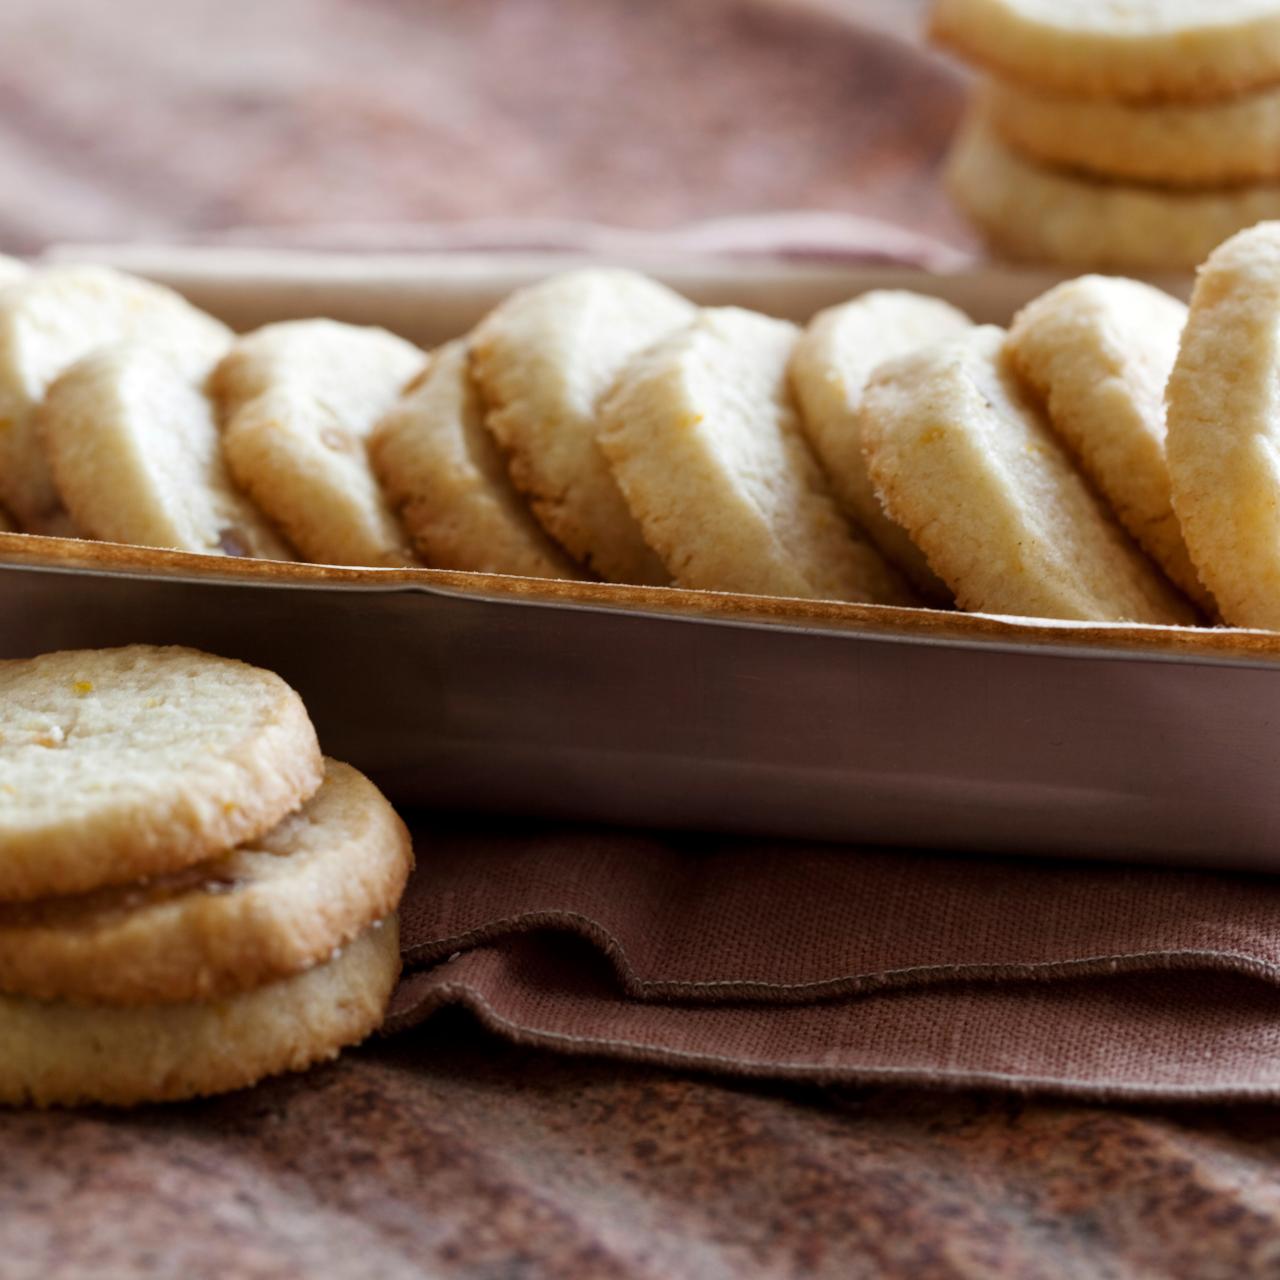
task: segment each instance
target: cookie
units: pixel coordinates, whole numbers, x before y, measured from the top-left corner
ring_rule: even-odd
[[[601,446],[649,544],[658,550],[678,586],[707,590],[869,602],[909,603],[913,598],[908,588],[871,545],[858,539],[840,514],[802,435],[786,372],[799,332],[793,324],[736,308],[704,310],[693,323],[631,360],[601,405]]]
[[[1269,90],[1219,102],[1145,105],[1048,97],[1026,91],[1015,85],[992,81],[981,90],[991,125],[1010,147],[1047,165],[1065,167],[1106,178],[1170,186],[1209,187],[1280,180],[1280,90]]]
[[[959,338],[926,347],[881,366],[871,378],[863,399],[862,430],[870,475],[889,514],[909,531],[963,609],[998,614],[1096,621],[1191,624],[1195,614],[1129,540],[1088,487],[1033,402],[1028,399],[1002,357],[1004,331],[984,325]]]
[[[202,388],[217,353],[180,356],[146,344],[124,344],[103,348],[77,362],[54,381],[36,415],[38,430],[60,493],[77,527],[99,540],[204,553],[289,560],[293,555],[254,507],[233,485],[225,464],[212,404]]]
[[[1087,267],[1128,269],[1134,271],[1189,270],[1198,265],[1221,240],[1262,219],[1280,216],[1280,185],[1187,191],[1094,181],[1037,165],[1008,148],[995,134],[983,110],[972,113],[957,138],[947,164],[947,182],[953,196],[995,248],[1009,257]]]
[[[1280,82],[1280,8],[1266,0],[935,0],[930,23],[931,37],[1004,78],[1062,96],[1149,101],[1191,101],[1222,98]]]
[[[940,300],[904,291],[883,290],[872,292],[816,314],[796,344],[790,363],[790,376],[807,438],[824,469],[843,512],[870,537],[883,555],[907,576],[924,598],[944,603],[950,595],[928,567],[921,552],[901,528],[887,518],[867,474],[858,427],[858,408],[866,381],[878,364],[929,342],[960,334],[972,324],[961,311]]]
[[[18,259],[7,255],[0,254],[0,288],[25,278],[31,270],[25,263]]]
[[[1053,430],[1126,529],[1180,590],[1211,614],[1215,609],[1191,562],[1172,503],[1165,440],[1164,388],[1175,361],[1187,307],[1153,286],[1124,278],[1084,276],[1053,288],[1021,311],[1011,325],[1005,350],[1015,370],[1044,407]]]
[[[1199,273],[1176,363],[1166,388],[1168,432],[1166,445],[1173,501],[1192,560],[1227,624],[1280,630],[1280,431],[1275,412],[1275,388],[1280,372],[1280,341],[1275,320],[1280,311],[1280,223],[1269,223],[1244,231],[1214,251]]]
[[[41,1001],[22,996],[0,995],[0,1102],[12,1105],[67,1106],[93,1103],[120,1106],[205,1096],[247,1087],[268,1076],[305,1069],[368,1037],[380,1024],[400,970],[397,922],[394,915],[368,930],[325,963],[279,981],[220,1000],[159,1006],[124,1007]]]
[[[209,385],[220,407],[224,453],[234,480],[307,560],[327,564],[394,567],[415,564],[405,536],[380,490],[369,463],[367,442],[374,425],[423,366],[425,354],[409,343],[381,329],[320,319],[271,324],[239,340],[215,370]]]
[[[207,1000],[256,987],[313,966],[397,907],[412,865],[411,843],[403,825],[376,787],[350,766],[328,760],[324,783],[305,805],[266,834],[210,861],[127,886],[21,904],[0,902],[0,991],[43,999],[110,1004],[150,1004]]]
[[[99,346],[122,341],[146,341],[181,351],[207,351],[211,356],[227,343],[228,329],[166,288],[103,267],[69,266],[36,271],[0,290],[0,499],[28,532],[65,534],[76,532],[62,507],[37,433],[36,410],[51,382],[70,365]]]
[[[186,867],[263,835],[314,793],[324,773],[313,727],[297,694],[274,673],[185,648],[135,645],[114,649],[54,652],[32,659],[0,661],[0,900],[18,901],[84,891]]]
[[[486,407],[486,425],[507,455],[511,477],[546,530],[581,563],[606,580],[642,584],[666,583],[666,572],[631,515],[597,443],[597,403],[627,359],[694,317],[692,304],[657,283],[630,271],[590,269],[561,274],[512,294],[479,325],[471,341],[473,370]]]
[[[482,407],[469,370],[467,343],[462,339],[448,344],[433,354],[428,367],[377,425],[370,440],[370,456],[378,479],[425,564],[438,568],[550,578],[582,578],[579,568],[544,532],[511,482],[498,447],[484,427]]]

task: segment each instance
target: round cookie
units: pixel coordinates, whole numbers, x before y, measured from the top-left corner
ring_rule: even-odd
[[[927,347],[879,367],[864,395],[862,429],[870,474],[890,515],[908,529],[963,609],[998,614],[1097,621],[1191,624],[1194,614],[1127,538],[1092,493],[1001,357],[1004,331],[984,325],[959,338]]]
[[[0,288],[28,277],[30,269],[25,262],[11,256],[0,254]]]
[[[709,590],[868,602],[910,603],[914,600],[905,583],[870,544],[858,539],[840,514],[802,435],[786,371],[799,332],[794,325],[739,308],[704,310],[693,323],[631,360],[601,405],[601,446],[649,543],[659,551],[678,586]]]
[[[1280,82],[1280,9],[1270,0],[934,0],[929,35],[1003,78],[1063,96],[1148,101],[1193,101],[1227,97]]]
[[[213,353],[180,356],[142,343],[104,347],[75,363],[53,383],[37,413],[38,428],[57,486],[76,525],[94,538],[114,542],[206,553],[288,560],[294,557],[249,501],[233,486],[225,464],[212,404],[202,388],[217,355]]]
[[[608,581],[662,585],[668,577],[620,493],[597,443],[597,403],[624,364],[635,354],[694,317],[691,303],[659,284],[629,270],[588,269],[560,274],[511,295],[479,324],[471,341],[473,370],[487,409],[485,423],[506,454],[512,479],[546,530],[580,562]]]
[[[376,475],[424,562],[438,568],[552,578],[582,578],[582,572],[542,529],[511,482],[498,447],[484,427],[481,404],[469,370],[467,343],[459,339],[434,352],[427,368],[374,428],[369,451]]]
[[[211,861],[131,885],[22,904],[0,902],[0,991],[42,999],[129,1005],[206,1000],[253,988],[314,966],[397,907],[413,863],[412,850],[406,828],[377,788],[352,767],[328,760],[325,781],[304,807],[267,833]]]
[[[1170,186],[1209,187],[1280,180],[1280,90],[1273,89],[1219,102],[1136,105],[1121,102],[1048,97],[1026,91],[1013,84],[990,81],[980,90],[991,125],[1009,146],[1045,164],[1069,168],[1106,178]]]
[[[1013,258],[1088,267],[1129,269],[1135,271],[1188,270],[1198,265],[1221,240],[1260,220],[1280,216],[1280,186],[1226,188],[1218,191],[1186,191],[1097,182],[1040,166],[1011,150],[996,136],[983,110],[972,113],[957,138],[947,164],[947,182],[953,196],[996,249]]]
[[[314,730],[298,695],[274,673],[185,648],[135,645],[116,649],[53,652],[36,658],[0,661],[0,900],[18,901],[84,891],[186,867],[261,836],[316,791],[324,772]]]
[[[1175,361],[1187,310],[1181,302],[1147,284],[1123,278],[1086,276],[1058,285],[1021,310],[1011,325],[1005,349],[1015,370],[1043,404],[1052,427],[1132,537],[1180,589],[1211,615],[1215,609],[1191,562],[1172,503],[1165,439],[1164,388]]]
[[[397,921],[393,916],[368,929],[326,963],[270,984],[217,1001],[159,1006],[125,1007],[49,1002],[0,994],[0,1102],[12,1105],[61,1106],[96,1104],[123,1106],[204,1096],[247,1087],[268,1076],[300,1070],[329,1059],[371,1034],[380,1024],[400,970]]]
[[[149,341],[177,351],[207,352],[211,357],[225,346],[230,331],[169,289],[103,267],[67,266],[32,272],[0,290],[0,498],[27,532],[67,534],[76,532],[61,505],[38,435],[35,412],[51,382],[70,365],[98,346],[124,341]]]
[[[305,320],[269,325],[239,339],[211,376],[210,388],[221,409],[224,454],[235,481],[308,561],[341,565],[400,567],[417,563],[377,484],[368,459],[367,440],[376,422],[421,369],[426,356],[418,348],[382,329],[349,325],[327,320]]]
[[[1167,451],[1173,501],[1191,557],[1227,624],[1280,630],[1280,430],[1275,411],[1275,390],[1280,372],[1280,338],[1275,321],[1280,311],[1280,223],[1269,223],[1244,231],[1215,250],[1199,273],[1176,363],[1167,385]]]
[[[835,496],[845,514],[869,536],[884,556],[908,577],[924,598],[945,603],[950,595],[905,532],[886,517],[866,471],[858,425],[858,409],[865,383],[878,364],[925,344],[959,334],[972,325],[967,316],[941,300],[905,291],[879,290],[817,313],[797,341],[790,363],[790,378],[801,413],[801,425],[831,484]]]

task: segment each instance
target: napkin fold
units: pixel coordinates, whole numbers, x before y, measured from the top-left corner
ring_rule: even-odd
[[[407,1029],[444,1005],[464,1005],[497,1034],[531,1045],[747,1076],[1041,1090],[1091,1097],[1218,1099],[1280,1097],[1280,883],[1262,876],[848,848],[692,834],[674,835],[432,818],[416,823],[419,865],[402,910],[406,972],[389,1013],[387,1030]]]

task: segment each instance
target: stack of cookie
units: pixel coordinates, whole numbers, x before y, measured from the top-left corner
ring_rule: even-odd
[[[217,1093],[328,1058],[377,1028],[400,968],[395,910],[412,866],[405,827],[375,787],[351,767],[322,758],[302,701],[278,676],[243,664],[183,649],[136,646],[114,650],[62,652],[0,663],[0,1103],[128,1105]]]
[[[1258,221],[1280,217],[1280,4],[1261,0],[1082,0],[934,0],[931,35],[991,74],[981,86],[949,160],[949,183],[954,196],[997,250],[1020,259],[1146,271],[1193,269],[1221,240]]]

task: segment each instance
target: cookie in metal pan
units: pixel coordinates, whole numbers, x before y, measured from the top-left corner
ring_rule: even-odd
[[[959,338],[936,344],[882,365],[872,377],[864,398],[862,431],[870,474],[890,516],[901,523],[924,550],[930,565],[951,588],[961,609],[997,614],[1093,621],[1191,624],[1195,613],[1129,539],[1088,487],[1035,404],[1025,394],[1003,357],[1004,330],[984,325]]]
[[[1151,556],[1175,585],[1211,615],[1215,608],[1191,561],[1172,502],[1167,458],[1164,390],[1175,360],[1188,309],[1183,303],[1151,285],[1129,279],[1091,275],[1062,283],[1036,299],[1014,318],[1005,349],[1016,371],[1045,409],[1052,428],[1135,541]]]
[[[973,323],[961,311],[943,301],[907,291],[877,290],[816,314],[797,341],[790,363],[790,375],[806,436],[823,467],[842,510],[868,535],[885,557],[909,578],[925,599],[947,603],[950,595],[904,530],[886,516],[867,473],[859,431],[858,408],[867,380],[878,364],[925,344],[964,332]]]
[[[319,319],[271,324],[239,339],[215,369],[208,385],[220,409],[224,453],[234,480],[307,561],[339,565],[398,567],[416,563],[406,538],[377,483],[368,459],[368,438],[375,424],[422,368],[426,357],[417,347],[382,329]]]
[[[582,578],[582,571],[543,530],[512,483],[499,448],[484,427],[483,410],[470,371],[466,339],[450,342],[432,354],[428,367],[377,424],[370,441],[370,454],[377,476],[423,561],[431,567],[547,578]]]
[[[472,366],[486,409],[486,425],[506,454],[512,479],[547,532],[580,563],[608,581],[657,585],[668,581],[666,571],[629,510],[598,444],[598,402],[629,358],[693,318],[694,306],[671,290],[635,272],[612,269],[587,269],[563,273],[513,293],[480,323],[471,340]]]
[[[202,387],[219,354],[210,352],[172,353],[150,345],[134,343],[103,348],[78,361],[54,381],[37,413],[38,429],[60,493],[77,526],[95,539],[202,553],[290,560],[291,552],[253,505],[234,485],[225,464],[213,406]]]
[[[800,330],[790,323],[735,307],[704,310],[693,323],[634,358],[601,405],[601,446],[648,542],[660,552],[677,585],[708,590],[867,602],[908,603],[915,599],[908,586],[873,546],[856,535],[840,513],[801,431],[786,372]]]
[[[145,341],[177,351],[214,354],[226,345],[230,332],[219,322],[195,308],[171,290],[104,267],[65,266],[34,271],[0,290],[0,499],[27,532],[67,534],[75,532],[55,488],[36,425],[36,411],[50,383],[70,365],[99,346],[126,341]]]
[[[1176,363],[1166,388],[1168,425],[1167,450],[1173,501],[1194,564],[1227,623],[1235,626],[1280,629],[1280,427],[1276,412],[1276,390],[1280,375],[1280,222],[1257,226],[1227,241],[1210,256],[1198,275]]]

